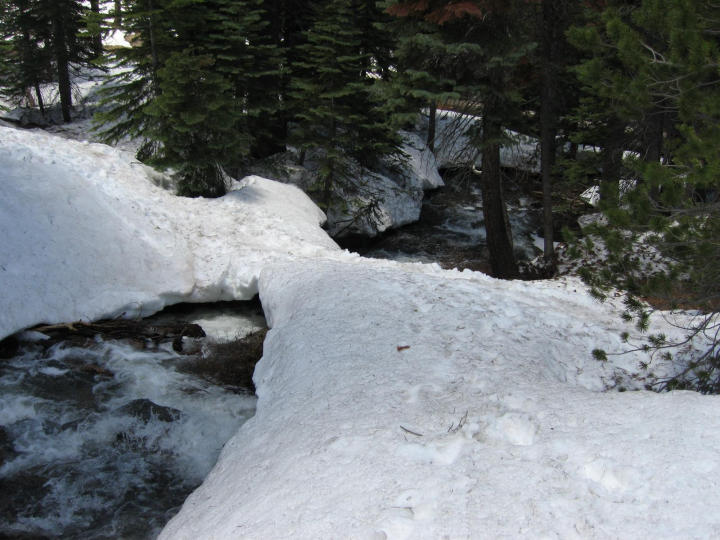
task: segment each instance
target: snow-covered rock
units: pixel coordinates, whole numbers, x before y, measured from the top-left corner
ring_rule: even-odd
[[[437,121],[435,151],[438,167],[443,168],[474,166],[481,168],[482,164],[482,153],[470,143],[471,132],[480,130],[480,118],[449,111],[439,110],[437,114]],[[505,130],[505,135],[510,142],[501,146],[500,157],[502,166],[535,173],[540,173],[539,141],[535,138],[510,130]]]
[[[438,188],[444,186],[444,182],[439,174],[437,162],[435,156],[429,149],[423,140],[418,134],[409,132],[400,132],[403,142],[401,149],[405,155],[406,167],[406,176],[408,184],[424,190],[429,190]]]
[[[207,301],[251,298],[257,291],[257,276],[270,258],[309,255],[338,248],[318,226],[325,216],[298,188],[250,176],[225,197],[213,200],[179,198],[156,186],[152,180],[158,174],[124,154],[105,145],[74,142],[37,131],[32,132],[0,127],[0,229],[4,232],[0,242],[0,289],[3,299],[0,320],[0,338],[35,323],[96,319],[104,317],[146,315],[178,301]]]
[[[401,149],[405,155],[399,158],[389,158],[381,171],[364,170],[351,160],[347,165],[348,171],[341,186],[336,186],[336,196],[342,202],[328,208],[326,229],[331,236],[336,237],[352,234],[373,237],[389,229],[398,227],[417,221],[420,215],[424,190],[435,189],[444,185],[433,154],[416,134],[401,131],[403,142]],[[318,190],[319,155],[308,152],[303,166],[297,165],[295,155],[291,152],[273,157],[264,163],[255,165],[251,170],[266,177],[296,185],[305,191]]]
[[[347,185],[337,191],[342,204],[332,205],[327,213],[328,219],[327,227],[329,235],[336,237],[352,234],[373,237],[389,229],[402,226],[417,221],[420,215],[424,190],[411,184],[403,186],[388,176],[368,171],[358,172],[348,179]]]

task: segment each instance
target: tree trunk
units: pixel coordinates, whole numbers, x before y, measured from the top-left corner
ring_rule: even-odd
[[[40,85],[38,81],[36,80],[34,84],[34,87],[37,98],[37,103],[41,112],[42,117],[45,118],[45,114],[44,99],[43,101]]]
[[[337,134],[337,127],[334,110],[334,100],[331,99],[331,111],[332,117],[330,129],[330,146],[332,154],[329,158],[328,170],[324,179],[323,194],[324,211],[328,212],[331,204],[333,192],[334,177],[336,169],[336,165],[335,142]]]
[[[147,0],[147,6],[149,11],[148,22],[148,31],[150,42],[150,47],[152,63],[152,71],[153,91],[157,94],[159,94],[158,72],[159,66],[159,60],[156,43],[154,20],[154,12],[153,14],[154,6],[152,0]]]
[[[45,110],[44,103],[41,92],[40,81],[38,77],[38,70],[34,67],[32,70],[32,84],[37,100],[37,104],[41,112],[42,117],[45,118]],[[22,61],[28,65],[33,63],[32,55],[27,52],[33,50],[33,47],[29,31],[24,28],[22,35],[23,50],[25,51],[23,60]],[[22,9],[27,9],[27,7],[24,3],[20,5]],[[27,95],[31,96],[30,91]],[[32,103],[31,106],[35,106]]]
[[[61,14],[57,8],[53,13],[52,17],[53,37],[53,44],[57,69],[61,107],[64,122],[71,122],[71,117],[72,99],[71,84],[69,74],[69,64],[64,22]]]
[[[600,187],[600,200],[603,207],[611,206],[615,207],[619,205],[620,191],[620,178],[622,171],[622,162],[623,158],[625,127],[623,122],[617,119],[613,119],[608,127],[605,144],[601,152],[602,162],[602,179]]]
[[[437,104],[434,100],[429,105],[429,109],[428,132],[426,145],[431,152],[434,152],[434,145],[436,134],[436,126]]]
[[[122,4],[121,0],[114,0],[114,27],[119,29],[122,24]]]
[[[487,113],[495,109],[487,102],[483,118],[482,147],[482,163],[481,186],[483,202],[483,210],[490,260],[493,276],[504,279],[512,279],[518,277],[518,269],[513,250],[512,237],[509,225],[503,193],[500,160],[500,146],[501,126]]]
[[[542,19],[541,30],[542,34],[541,67],[542,71],[541,90],[540,126],[541,134],[541,168],[543,199],[544,262],[547,268],[554,267],[555,262],[554,239],[554,231],[552,207],[552,188],[553,184],[552,173],[555,161],[557,126],[557,116],[554,104],[556,95],[555,86],[557,80],[553,69],[554,63],[553,45],[555,41],[554,30],[556,22],[553,1],[544,0],[542,4]]]
[[[99,0],[90,0],[90,7],[94,17],[96,18],[97,24],[97,34],[92,36],[93,49],[93,53],[96,59],[97,58],[101,57],[103,53],[103,47],[101,29],[101,22],[102,18],[99,5]]]

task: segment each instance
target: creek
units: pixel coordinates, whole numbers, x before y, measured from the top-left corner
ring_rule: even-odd
[[[443,177],[447,186],[425,193],[419,222],[388,231],[374,239],[346,238],[338,240],[341,246],[368,257],[389,259],[405,262],[437,263],[445,269],[468,269],[490,273],[489,254],[487,250],[480,186],[474,175],[464,174],[460,171],[444,171]],[[512,233],[516,258],[521,263],[527,263],[542,252],[542,204],[537,193],[522,191],[519,185],[511,183],[507,192],[508,217]]]
[[[182,352],[178,352],[178,343],[160,339],[113,339],[97,335],[88,340],[66,339],[48,345],[49,335],[29,330],[16,336],[19,346],[12,357],[0,360],[0,538],[153,538],[179,508],[188,494],[200,484],[214,464],[223,445],[254,412],[255,396],[245,379],[237,376],[237,351],[242,349],[243,337],[265,327],[259,303],[236,303],[172,308],[150,319],[151,325],[180,320],[197,323],[207,332],[207,338],[182,338]],[[254,365],[243,368],[250,375]]]

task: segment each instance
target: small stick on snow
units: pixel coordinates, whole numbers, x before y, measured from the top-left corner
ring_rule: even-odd
[[[420,437],[424,436],[423,435],[419,433],[412,431],[400,425],[400,428],[404,431],[410,434]]]
[[[468,414],[468,413],[467,409],[466,411],[458,424],[458,425],[453,428],[454,424],[451,424],[450,429],[449,427],[448,432],[450,432],[454,433],[460,430],[466,422]]]

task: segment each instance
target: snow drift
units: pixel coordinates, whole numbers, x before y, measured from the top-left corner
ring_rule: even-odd
[[[335,186],[337,202],[332,203],[327,213],[327,230],[332,237],[341,237],[351,234],[373,237],[390,229],[413,223],[420,218],[424,190],[436,189],[444,185],[433,154],[419,136],[413,133],[400,131],[402,140],[401,155],[386,158],[378,170],[366,170],[351,158],[345,163],[347,171],[341,185]],[[261,176],[298,186],[306,192],[316,191],[322,183],[318,178],[322,153],[309,150],[302,165],[298,165],[296,152],[289,151],[272,157],[251,167],[252,171]]]
[[[613,372],[609,365],[589,359],[592,342],[612,340],[617,314],[598,306],[572,282],[506,283],[475,273],[441,272],[429,267],[359,262],[341,263],[314,261],[267,267],[260,276],[260,295],[272,328],[255,375],[259,400],[256,413],[226,446],[214,470],[165,529],[160,539],[233,538],[639,538],[712,537],[720,532],[717,447],[720,442],[720,398],[681,392],[660,395],[648,392],[601,393],[602,380]]]
[[[0,240],[0,285],[4,309],[0,311],[0,338],[36,323],[87,320],[125,315],[148,315],[169,304],[184,301],[208,301],[252,298],[257,292],[257,277],[262,267],[272,258],[312,256],[320,251],[338,249],[319,226],[325,216],[298,188],[250,176],[225,197],[213,200],[178,198],[152,183],[159,175],[130,157],[105,145],[74,142],[46,134],[0,127],[0,228],[5,232]]]

